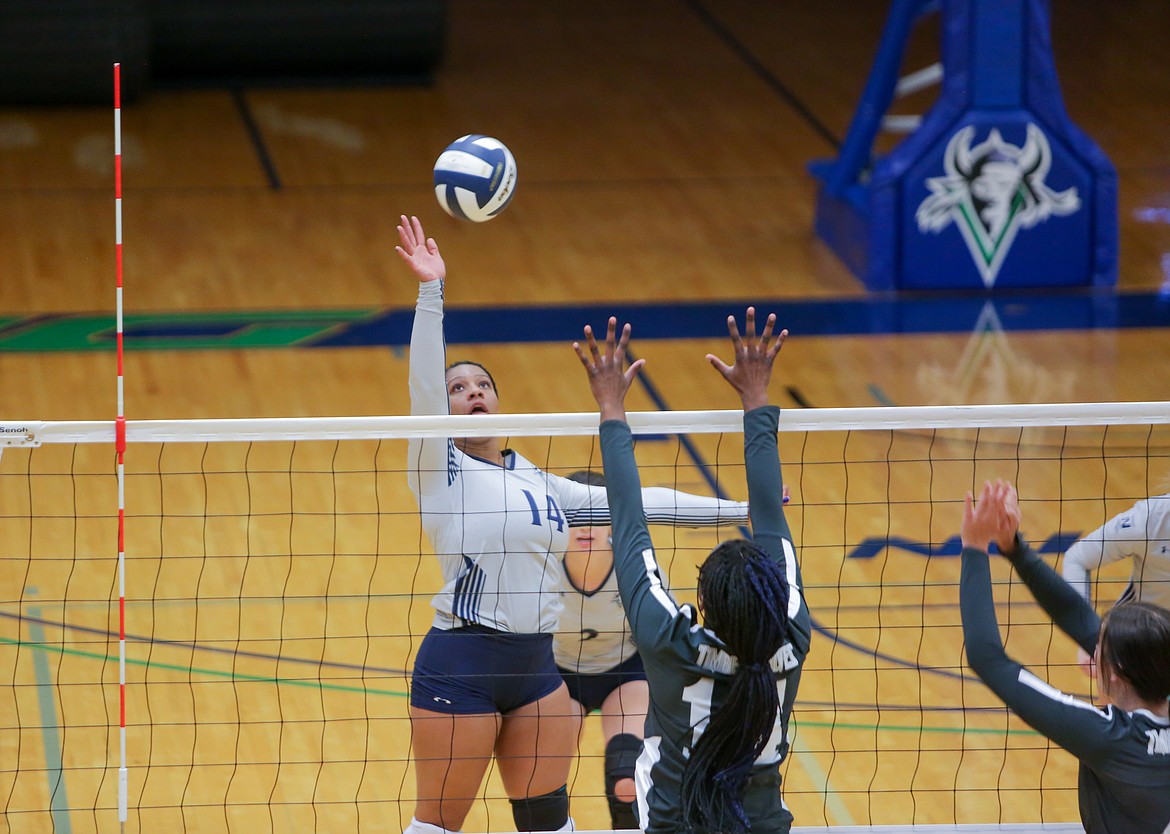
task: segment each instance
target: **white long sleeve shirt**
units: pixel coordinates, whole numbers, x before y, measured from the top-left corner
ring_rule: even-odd
[[[1164,494],[1141,501],[1076,542],[1066,551],[1062,565],[1062,575],[1084,598],[1091,601],[1091,573],[1108,564],[1128,558],[1132,560],[1131,589],[1126,591],[1126,598],[1151,603],[1170,608],[1170,494]]]
[[[513,633],[554,633],[561,608],[562,569],[559,556],[567,549],[569,526],[602,526],[610,523],[605,489],[583,484],[546,472],[514,451],[505,450],[503,466],[463,453],[450,438],[411,439],[408,448],[408,483],[419,502],[423,526],[439,561],[445,585],[433,599],[436,627],[448,629],[470,622]],[[420,282],[411,340],[409,380],[412,415],[449,414],[443,329],[443,282]],[[648,522],[695,526],[744,523],[748,518],[747,503],[686,494],[666,488],[648,488],[643,492]]]

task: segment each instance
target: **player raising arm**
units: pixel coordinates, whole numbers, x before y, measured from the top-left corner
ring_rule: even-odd
[[[1127,559],[1132,563],[1130,582],[1117,602],[1139,601],[1152,603],[1170,610],[1170,493],[1148,497],[1113,518],[1069,547],[1062,560],[1062,575],[1085,599],[1092,603],[1092,573],[1107,564]],[[1082,650],[1078,651],[1080,664],[1091,674],[1091,658]]]
[[[410,834],[439,834],[461,828],[494,755],[518,831],[552,831],[572,828],[566,784],[576,739],[577,720],[552,655],[552,636],[558,622],[561,572],[558,556],[567,547],[570,527],[610,524],[605,490],[544,472],[495,438],[417,438],[408,444],[408,482],[419,503],[422,524],[440,564],[445,586],[433,597],[434,623],[419,647],[412,670],[410,711],[417,794]],[[498,392],[491,374],[478,363],[461,361],[444,368],[443,297],[446,268],[435,240],[426,237],[419,219],[401,217],[398,252],[418,280],[418,295],[411,337],[409,376],[412,414],[493,414],[499,411]],[[747,517],[747,504],[650,487],[641,496],[652,521],[692,526],[742,523]]]
[[[772,337],[775,317],[770,315],[761,337],[756,338],[753,308],[748,308],[745,339],[740,337],[733,317],[728,320],[735,354],[730,367],[712,355],[707,358],[739,394],[744,410],[745,465],[754,538],[723,541],[704,561],[698,577],[698,614],[688,605],[679,605],[664,587],[643,512],[639,477],[623,400],[642,363],[640,359],[624,371],[629,325],[616,340],[616,319],[610,319],[603,351],[587,326],[585,346],[574,343],[600,410],[602,456],[613,521],[613,547],[620,592],[648,679],[651,697],[644,747],[637,764],[638,822],[649,833],[788,832],[793,818],[781,799],[779,765],[788,752],[788,722],[810,640],[810,618],[802,593],[799,567],[784,512],[777,440],[779,409],[768,404],[767,391],[773,364],[788,332]]]
[[[1135,602],[1117,605],[1101,620],[1089,604],[1023,541],[1018,532],[1021,516],[1015,489],[1007,482],[986,483],[977,503],[968,493],[961,529],[963,547],[960,586],[960,607],[968,661],[973,670],[1021,719],[1079,759],[1079,801],[1081,820],[1088,834],[1165,834],[1170,828],[1170,717],[1167,700],[1170,695],[1170,612],[1158,606]],[[1094,656],[1098,690],[1111,703],[1100,709],[1056,690],[1006,655],[999,632],[992,593],[987,547],[994,540],[1042,608],[1084,651]]]

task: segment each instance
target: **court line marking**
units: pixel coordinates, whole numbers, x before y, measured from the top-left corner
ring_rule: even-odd
[[[191,676],[200,675],[215,678],[282,685],[355,694],[407,698],[409,692],[364,686],[329,683],[318,679],[283,678],[180,664],[174,664],[128,657],[126,664],[146,669],[176,672]],[[878,724],[832,721],[817,721],[800,719],[794,714],[792,722],[797,728],[840,729],[874,732],[897,732],[1013,736],[1040,736],[1037,732],[1031,729],[926,726],[922,724]],[[60,647],[40,642],[15,640],[0,636],[0,644],[41,652],[92,660],[115,665],[120,659],[114,655]],[[924,708],[883,705],[844,705],[848,708],[913,712],[922,712]],[[812,710],[841,708],[841,704],[812,701],[798,701],[802,708]],[[301,661],[300,659],[274,655],[270,658],[275,662]],[[988,710],[999,716],[1008,711],[1006,707],[995,707]],[[948,712],[972,712],[971,708],[944,708]],[[324,668],[331,664],[305,660]],[[397,675],[407,674],[402,670],[392,670]],[[196,644],[193,648],[204,649]]]
[[[853,826],[856,822],[839,794],[831,788],[827,772],[822,768],[816,754],[800,745],[799,732],[793,734],[792,749],[795,758],[810,781],[824,798],[826,823]]]
[[[72,833],[63,762],[62,748],[58,731],[58,720],[47,651],[34,651],[33,660],[38,706],[41,717],[42,741],[45,757],[45,768],[50,798],[50,811],[55,831],[64,834]],[[29,621],[29,647],[47,649],[44,627],[36,619]],[[29,613],[34,617],[40,617],[39,608],[30,608]],[[27,593],[35,596],[36,588],[28,588]]]
[[[126,664],[147,669],[177,672],[190,676],[195,675],[248,682],[257,682],[368,695],[380,695],[398,697],[407,697],[408,693],[403,691],[376,689],[365,686],[338,684],[324,682],[319,679],[300,679],[251,674],[232,670],[222,670],[178,664],[173,664],[127,657]],[[119,657],[99,652],[91,652],[48,645],[43,643],[23,641],[0,637],[0,644],[33,649],[42,654],[50,653],[93,660],[111,664],[119,663]],[[284,659],[276,656],[277,661]]]
[[[254,117],[248,104],[243,89],[237,86],[231,90],[231,95],[248,135],[257,154],[258,160],[264,172],[270,187],[274,190],[281,190],[282,183],[273,159],[264,141],[262,132]]]
[[[380,667],[280,654],[247,651],[186,641],[159,640],[129,633],[126,638],[131,643],[177,649],[186,653],[193,651],[247,658],[276,663],[298,663],[324,669],[345,670],[390,677],[406,677],[410,672],[402,668]],[[913,704],[876,704],[834,701],[830,702],[801,699],[801,707],[811,710],[856,711],[879,710],[889,712],[940,713],[970,713],[971,707]],[[1005,732],[1009,735],[1037,735],[1032,729],[1010,730],[970,728],[929,727],[922,724],[882,725],[834,721],[823,722],[798,720],[794,717],[793,722],[806,726],[877,731],[881,730],[937,733],[964,732],[978,734]],[[23,642],[0,636],[0,643],[116,663],[117,657],[98,653]],[[205,674],[223,677],[241,673],[219,671],[187,664],[168,664],[160,661],[127,659],[129,664],[192,674]],[[90,634],[107,640],[117,635],[109,630],[38,617],[34,621],[40,626]],[[407,692],[336,686],[339,690],[405,697]],[[255,676],[254,681],[307,685],[304,679]],[[31,616],[0,611],[0,617],[20,622],[33,620]],[[1005,713],[1006,707],[990,708],[997,713]],[[1089,694],[1076,694],[1083,700],[1089,698]],[[308,598],[297,598],[304,603]]]
[[[689,0],[688,4],[712,31],[762,80],[819,136],[835,150],[840,150],[843,143],[796,93],[775,74],[737,37],[698,0]]]

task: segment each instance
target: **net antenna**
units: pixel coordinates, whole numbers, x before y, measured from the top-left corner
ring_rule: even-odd
[[[119,633],[119,740],[118,807],[120,830],[124,832],[128,816],[128,781],[126,735],[126,639],[125,616],[125,481],[124,458],[126,446],[126,425],[124,403],[123,316],[122,180],[120,90],[121,84],[120,63],[114,63],[114,170],[115,192],[116,330],[117,395],[117,413],[115,425],[115,441],[118,499],[117,549],[118,553]]]

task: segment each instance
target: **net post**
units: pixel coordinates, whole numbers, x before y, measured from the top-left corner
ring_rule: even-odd
[[[128,776],[126,742],[126,638],[125,615],[125,484],[124,455],[126,447],[126,426],[124,406],[123,319],[122,297],[123,275],[121,144],[121,63],[113,64],[114,130],[116,324],[117,402],[117,411],[115,429],[115,445],[118,494],[117,555],[119,630],[119,737],[118,808],[120,829],[124,832],[128,816]]]

